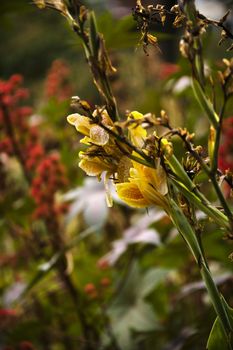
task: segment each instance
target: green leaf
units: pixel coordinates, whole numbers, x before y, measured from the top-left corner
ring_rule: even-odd
[[[141,332],[150,332],[161,328],[158,318],[151,305],[143,299],[160,283],[167,277],[168,270],[164,269],[156,268],[150,270],[144,274],[141,273],[139,268],[138,263],[134,262],[124,284],[110,308],[108,310],[108,314],[110,318],[114,334],[119,344],[120,348],[127,350],[135,349],[135,341],[131,334],[132,331]]]
[[[154,269],[150,269],[144,276],[142,280],[142,282],[138,288],[138,294],[142,296],[140,297],[145,297],[153,291],[157,285],[161,283],[167,277],[169,270],[160,268],[152,268]]]
[[[173,222],[190,249],[197,262],[199,262],[200,257],[202,257],[202,253],[197,239],[195,234],[192,228],[187,219],[182,211],[172,198],[171,201],[170,214]]]
[[[212,104],[207,98],[200,85],[197,81],[193,79],[193,88],[195,96],[202,109],[207,115],[211,124],[216,128],[218,127],[219,119],[219,117],[215,111]]]
[[[219,317],[217,317],[214,323],[209,336],[207,344],[207,350],[220,350],[218,349],[225,350],[232,350],[233,348],[233,334],[231,333],[227,339],[224,333],[224,330],[220,321]],[[224,302],[225,308],[227,308],[227,314],[229,315],[231,323],[231,326],[233,326],[233,309],[231,308]]]
[[[218,349],[225,350],[229,350],[229,348],[225,338],[221,324],[219,318],[217,317],[214,323],[210,334],[208,339],[207,346],[207,350],[220,350]]]

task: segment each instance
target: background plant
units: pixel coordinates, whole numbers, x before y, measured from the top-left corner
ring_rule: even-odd
[[[180,290],[184,284],[199,279],[198,269],[178,236],[170,233],[172,226],[170,220],[160,211],[156,213],[150,210],[142,221],[122,204],[111,209],[109,219],[104,213],[102,225],[97,219],[99,235],[92,235],[97,226],[80,233],[88,222],[93,224],[94,211],[85,213],[91,207],[85,194],[90,193],[103,201],[104,189],[91,182],[85,182],[85,186],[69,192],[65,198],[73,201],[72,210],[66,219],[59,211],[58,218],[62,241],[59,247],[57,234],[50,225],[53,221],[42,215],[39,225],[39,234],[35,235],[38,231],[38,223],[33,222],[33,229],[29,225],[29,215],[32,211],[31,201],[24,196],[28,192],[26,183],[22,194],[23,212],[17,204],[19,194],[9,198],[9,206],[17,202],[14,212],[7,209],[5,194],[9,195],[9,184],[5,188],[3,206],[10,216],[10,221],[16,224],[20,237],[24,237],[25,226],[35,242],[42,238],[42,242],[29,259],[32,268],[21,267],[27,285],[17,303],[24,318],[15,323],[15,327],[3,328],[4,343],[13,346],[30,346],[25,341],[32,341],[35,347],[51,347],[58,346],[80,348],[135,348],[140,345],[147,349],[156,344],[157,348],[172,347],[178,342],[180,348],[204,346],[213,316],[207,304],[203,309],[203,284],[194,283]],[[120,121],[109,132],[109,124],[103,124],[102,106],[94,116],[92,104],[78,99],[73,100],[73,107],[91,119],[92,138],[95,131],[104,130],[115,144],[121,156],[131,157],[133,161],[151,162],[154,158],[150,154],[158,156],[163,160],[163,167],[174,190],[173,196],[182,211],[172,202],[177,212],[171,216],[181,230],[186,226],[185,234],[194,237],[190,224],[197,229],[198,235],[204,227],[203,243],[209,259],[220,275],[214,282],[223,286],[226,299],[230,302],[231,277],[226,272],[231,264],[227,257],[231,251],[229,241],[222,241],[222,230],[227,233],[229,222],[222,210],[214,205],[216,184],[212,175],[213,187],[208,185],[206,168],[210,165],[206,151],[207,140],[205,132],[201,135],[196,132],[195,145],[192,133],[197,128],[199,108],[193,101],[193,95],[190,87],[177,97],[176,84],[170,81],[163,93],[143,91],[144,96],[159,96],[157,107],[148,108],[148,103],[144,103],[143,111],[154,110],[158,116],[132,114],[128,121]],[[60,152],[71,186],[78,185],[74,157],[69,153],[72,147],[77,150],[76,133],[72,134],[63,117],[69,113],[68,101],[56,101],[56,96],[42,105],[41,112],[47,117],[40,125],[43,152],[37,161],[43,165],[34,179],[45,176],[43,172],[56,153]],[[113,118],[123,115],[124,107],[134,109],[134,100],[128,104],[119,96],[123,107],[117,108],[111,91],[105,84],[101,69],[109,64],[106,51],[100,41],[93,13],[88,22],[88,12],[83,11],[87,35],[89,23],[93,27],[88,40],[93,40],[91,50],[101,50],[94,61],[87,55],[92,72],[96,63],[101,66],[94,73],[101,96]],[[55,203],[61,205],[57,190],[48,193],[35,183],[37,204]],[[168,127],[161,139],[161,131],[145,145],[140,143],[141,124],[152,130],[162,126]],[[177,116],[186,104],[190,105],[190,114],[185,121],[189,127],[190,134],[183,128],[173,128],[178,125]],[[11,247],[13,227],[4,221],[3,230],[7,251],[18,251],[18,246]],[[7,261],[3,283],[3,305],[13,305],[6,303],[7,285],[12,285],[11,267]],[[215,117],[215,112],[196,85],[196,93],[212,122]],[[197,212],[198,221],[192,222],[193,213],[188,210],[190,202],[218,222],[209,221]],[[107,252],[113,239],[117,239],[113,244],[113,251],[101,259],[98,264],[101,269],[114,264],[108,272],[101,272],[94,266],[101,255]],[[4,150],[3,157],[5,173],[12,174],[11,168],[7,166],[14,158]],[[231,185],[231,175],[221,165],[222,175],[218,172],[218,178]],[[199,315],[184,314],[181,308],[195,305]],[[191,241],[191,247],[199,263],[199,242]],[[165,97],[171,94],[171,90],[176,98],[167,99],[166,112],[159,113]],[[11,326],[16,311],[4,308],[3,312],[10,317]],[[26,332],[27,322],[35,322],[37,331]],[[227,69],[222,71],[222,84],[229,71],[230,64],[225,61]],[[46,175],[50,182],[55,174],[51,168]],[[67,279],[71,281],[74,291],[67,290]],[[152,43],[156,43],[155,34],[148,31]],[[124,133],[127,128],[133,136],[130,141]],[[209,150],[213,149],[213,138],[209,137]],[[35,317],[31,317],[26,311],[35,309]],[[71,276],[72,257],[71,252],[75,252],[73,259],[74,270]],[[131,231],[124,230],[131,222],[134,226]],[[140,83],[142,79],[142,72],[136,68]],[[231,104],[230,99],[225,108],[226,116]],[[60,316],[54,311],[62,304]],[[62,315],[67,315],[71,318],[64,323]],[[222,102],[215,93],[217,107]],[[183,191],[183,195],[176,195],[176,188]],[[28,176],[30,184],[34,181],[33,174]],[[79,307],[74,307],[76,298],[78,294]],[[119,92],[116,80],[112,88]],[[182,162],[182,166],[174,157],[174,152]],[[15,125],[17,133],[22,136],[22,131]],[[74,218],[79,213],[83,213],[83,217],[79,215],[79,222]],[[110,276],[114,283],[109,288]],[[56,2],[55,6],[61,6],[63,2]],[[67,138],[60,131],[61,125]],[[183,75],[183,71],[178,73],[177,78]],[[161,282],[165,279],[168,288]],[[207,313],[210,321],[206,325]],[[79,244],[85,237],[86,243]],[[24,145],[20,139],[19,148]],[[57,189],[61,190],[59,179]],[[21,212],[21,220],[16,219]],[[49,288],[46,281],[52,282]],[[189,51],[197,49],[190,46]],[[54,237],[56,246],[51,242]],[[3,133],[7,127],[3,124]],[[137,137],[135,145],[134,131]],[[69,144],[71,134],[73,142]],[[208,203],[202,196],[208,197]],[[189,203],[184,199],[188,195]],[[195,146],[201,144],[203,149]],[[158,88],[162,85],[159,79]],[[225,200],[228,207],[230,202]],[[24,170],[24,165],[19,169]]]

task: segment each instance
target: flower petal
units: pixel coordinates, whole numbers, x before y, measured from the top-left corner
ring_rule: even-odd
[[[92,142],[97,145],[102,146],[106,145],[108,143],[109,139],[109,134],[101,127],[97,125],[95,125],[91,127],[90,132],[90,137]]]
[[[81,114],[75,113],[70,115],[67,118],[67,120],[70,124],[75,126],[77,130],[78,131],[83,134],[87,136],[89,136],[90,132],[90,128],[91,128],[93,124],[90,123],[90,119],[88,117],[80,115]]]
[[[138,147],[142,147],[144,143],[144,141],[147,135],[147,131],[142,126],[135,123],[132,123],[129,127],[129,129],[130,137],[133,143]],[[142,119],[144,115],[136,111],[134,111],[130,113],[129,120],[136,119],[134,120]]]
[[[116,184],[116,190],[120,199],[121,199],[130,206],[140,208],[146,207],[151,205],[151,202],[144,198],[137,185],[133,183],[125,182],[126,183]]]
[[[68,123],[72,125],[75,125],[77,121],[80,116],[80,114],[76,113],[69,115],[67,118]]]
[[[102,174],[102,172],[106,170],[105,166],[104,168],[104,162],[102,165],[100,162],[93,160],[86,159],[82,159],[79,163],[79,167],[84,171],[85,171],[87,175],[92,176],[98,176]]]

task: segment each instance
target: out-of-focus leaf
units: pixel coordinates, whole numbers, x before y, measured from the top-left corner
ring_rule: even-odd
[[[26,287],[26,284],[22,282],[15,282],[15,283],[8,287],[5,292],[3,296],[3,303],[5,307],[9,307],[10,306],[20,298],[24,292]]]
[[[207,350],[220,350],[218,349],[225,350],[232,350],[233,346],[233,341],[232,334],[230,335],[228,340],[224,334],[224,331],[221,323],[219,319],[219,317],[217,317],[214,323],[209,336],[207,344]],[[226,309],[227,314],[228,314],[231,325],[232,327],[233,323],[233,309],[231,308],[226,304],[224,304]]]
[[[107,218],[108,212],[108,208],[105,199],[105,189],[103,183],[99,182],[93,178],[86,178],[82,187],[79,187],[68,192],[63,196],[63,201],[72,201],[68,213],[66,217],[67,224],[73,220],[78,214],[83,213],[85,221],[88,225],[96,225],[103,226]],[[98,205],[95,204],[98,203]]]
[[[32,288],[40,282],[48,274],[61,258],[63,256],[71,249],[75,247],[78,244],[84,239],[95,232],[99,229],[99,226],[92,226],[82,232],[60,251],[53,255],[51,259],[48,261],[38,266],[38,271],[32,279],[25,288],[20,297],[24,298]]]
[[[207,346],[207,350],[220,350],[218,349],[225,350],[229,350],[229,348],[226,342],[225,338],[223,334],[223,330],[220,322],[218,317],[217,317],[212,328],[208,341]]]
[[[131,331],[144,332],[149,332],[161,328],[158,318],[152,307],[144,299],[158,284],[164,280],[167,275],[167,271],[158,269],[153,269],[149,271],[144,275],[140,272],[138,264],[134,262],[128,275],[127,279],[117,295],[117,296],[113,303],[109,308],[108,313],[111,321],[114,334],[121,348],[125,350],[135,349],[135,345],[131,337]]]
[[[109,265],[114,265],[121,255],[125,253],[129,245],[138,243],[145,244],[151,244],[157,246],[161,244],[159,234],[156,230],[148,227],[150,225],[155,222],[160,220],[165,216],[164,212],[160,211],[151,210],[150,212],[144,215],[133,224],[130,228],[126,229],[123,233],[123,238],[115,241],[112,244],[112,250],[104,256],[101,260],[107,261]]]
[[[147,296],[148,294],[152,292],[156,285],[157,285],[163,281],[166,277],[168,274],[169,270],[160,268],[152,268],[146,272],[142,279],[142,281],[138,287],[138,294],[141,295],[142,298]]]

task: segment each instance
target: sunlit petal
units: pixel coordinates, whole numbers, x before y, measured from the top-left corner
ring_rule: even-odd
[[[121,199],[130,206],[135,207],[141,208],[150,206],[152,203],[147,200],[140,191],[137,185],[133,183],[126,182],[126,183],[117,184],[116,186],[116,190],[120,199]]]

